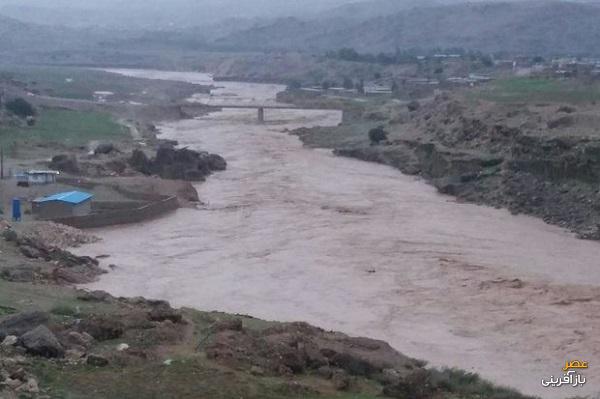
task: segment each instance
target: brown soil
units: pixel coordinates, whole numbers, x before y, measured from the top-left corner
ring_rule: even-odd
[[[506,104],[466,99],[457,94],[453,96],[443,95],[425,103],[412,113],[405,104],[389,105],[381,111],[383,120],[373,123],[383,123],[389,134],[388,141],[374,146],[368,142],[367,129],[350,140],[342,134],[352,128],[348,125],[332,129],[300,130],[296,132],[302,140],[316,146],[333,146],[337,154],[390,165],[412,175],[419,175],[427,179],[443,193],[452,195],[464,201],[490,205],[539,217],[548,223],[566,227],[585,239],[600,239],[600,208],[596,205],[598,197],[597,182],[600,178],[600,139],[596,129],[600,107],[593,104],[580,104],[575,107],[561,104]],[[358,123],[350,120],[349,125]]]

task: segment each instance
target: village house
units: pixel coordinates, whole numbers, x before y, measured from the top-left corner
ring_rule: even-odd
[[[17,185],[21,186],[38,185],[43,185],[56,183],[57,176],[59,176],[61,172],[49,170],[33,170],[22,173],[14,175],[17,182]]]
[[[367,96],[391,96],[393,93],[392,88],[393,87],[389,86],[374,84],[368,84],[364,86],[364,94]]]
[[[42,220],[54,220],[68,217],[89,215],[92,209],[91,206],[93,195],[88,193],[76,191],[58,193],[53,195],[37,199],[32,202],[32,212],[35,217]]]

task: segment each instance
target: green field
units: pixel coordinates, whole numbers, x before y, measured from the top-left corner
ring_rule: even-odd
[[[494,81],[472,92],[475,97],[487,100],[499,102],[555,102],[576,103],[600,101],[600,84],[573,80],[563,80],[540,78],[510,78]]]
[[[26,84],[28,89],[38,93],[57,97],[74,99],[93,100],[95,91],[110,91],[120,98],[134,92],[140,92],[144,90],[145,81],[99,70],[80,68],[33,66],[20,66],[19,68],[11,67],[0,67],[0,76],[8,77]]]
[[[0,67],[0,76],[4,76],[27,84],[29,89],[54,96],[75,99],[82,99],[91,100],[95,91],[111,91],[117,93],[125,93],[138,87],[131,83],[131,79],[114,74],[96,70],[76,68],[43,67],[29,66],[24,66],[19,68],[9,67]]]
[[[36,94],[64,98],[84,100],[94,100],[94,93],[100,91],[115,93],[107,99],[112,102],[125,101],[133,101],[146,103],[169,102],[173,100],[182,100],[198,92],[207,92],[209,88],[182,82],[162,81],[128,77],[99,70],[69,67],[31,66],[0,66],[0,80],[5,79],[21,82],[27,90]]]
[[[55,143],[67,145],[83,145],[92,140],[106,140],[122,138],[128,134],[128,129],[114,121],[110,115],[97,112],[83,112],[60,109],[41,109],[37,118],[36,125],[29,127],[0,127],[0,144],[4,146],[26,143]]]

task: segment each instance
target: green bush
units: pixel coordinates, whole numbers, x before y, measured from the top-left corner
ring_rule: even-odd
[[[35,110],[33,106],[28,102],[22,98],[17,98],[7,102],[5,106],[7,110],[20,117],[24,118],[35,115]]]
[[[385,131],[383,126],[379,126],[369,131],[369,138],[372,144],[378,144],[383,141],[387,141],[387,132]]]
[[[63,304],[59,304],[52,308],[50,312],[55,315],[62,316],[66,316],[71,317],[76,315],[79,313],[78,309],[72,306]]]

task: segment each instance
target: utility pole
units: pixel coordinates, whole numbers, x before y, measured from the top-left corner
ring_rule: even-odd
[[[4,157],[3,148],[0,144],[0,180],[3,180],[4,178]]]

